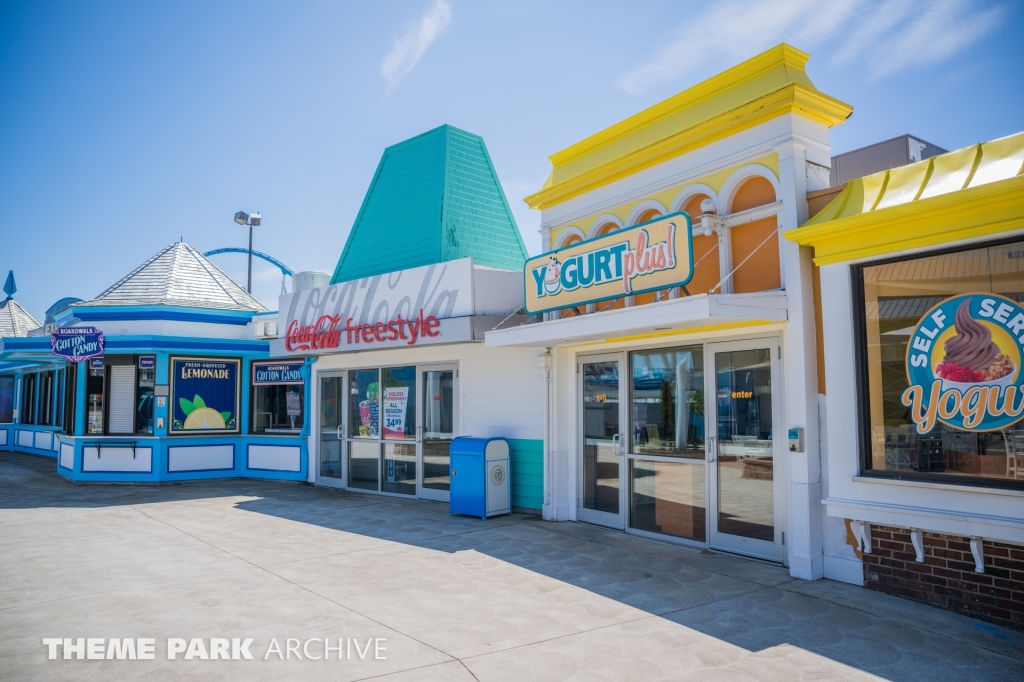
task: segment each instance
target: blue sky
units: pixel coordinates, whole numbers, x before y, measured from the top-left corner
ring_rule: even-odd
[[[539,187],[549,171],[548,155],[784,40],[813,55],[807,69],[818,88],[855,106],[851,119],[831,132],[834,154],[909,132],[950,150],[1024,130],[1024,51],[1019,49],[1024,9],[1019,3],[975,0],[888,1],[659,2],[406,0],[374,3],[310,2],[2,2],[0,8],[0,274],[14,268],[19,287],[16,298],[38,317],[60,296],[93,297],[164,246],[181,238],[202,250],[245,245],[247,234],[230,220],[236,210],[263,212],[254,245],[297,270],[332,270],[384,147],[447,122],[483,136],[531,253],[539,252],[538,217],[521,199]],[[275,308],[281,274],[258,264],[253,294]],[[213,261],[244,285],[245,256],[216,256]]]

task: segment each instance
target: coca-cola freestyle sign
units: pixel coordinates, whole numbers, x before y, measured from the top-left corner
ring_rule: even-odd
[[[63,357],[72,362],[80,362],[95,356],[102,355],[104,351],[104,336],[100,330],[92,327],[70,327],[56,329],[50,334],[52,354]]]
[[[463,259],[360,279],[281,296],[280,306],[285,322],[284,349],[287,354],[315,354],[443,342],[443,320],[472,315],[472,259]]]

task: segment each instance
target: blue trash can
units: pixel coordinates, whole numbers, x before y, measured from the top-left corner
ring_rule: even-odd
[[[478,516],[483,519],[494,515],[511,514],[510,461],[510,450],[508,441],[503,438],[485,438],[457,437],[452,442],[450,450],[451,465],[450,492],[450,515],[459,514]]]

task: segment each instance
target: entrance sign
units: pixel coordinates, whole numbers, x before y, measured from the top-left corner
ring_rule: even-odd
[[[171,358],[170,434],[175,435],[200,435],[208,433],[237,433],[239,429],[238,411],[239,407],[239,359],[192,358]]]
[[[252,379],[253,385],[291,385],[304,383],[301,372],[304,362],[300,361],[294,362],[258,362],[253,364],[253,374]]]
[[[907,350],[906,367],[909,386],[901,396],[902,405],[907,406],[918,433],[929,433],[939,421],[957,430],[972,432],[991,431],[1006,428],[1024,418],[1024,378],[1021,371],[1024,340],[1024,308],[1014,300],[991,293],[968,293],[947,298],[925,313],[913,330]]]
[[[93,327],[67,327],[55,329],[50,335],[52,354],[63,357],[72,362],[80,362],[92,357],[104,354],[104,337],[102,331]]]
[[[684,212],[679,212],[552,251],[528,260],[525,267],[525,305],[527,313],[536,314],[558,309],[683,285],[690,281],[693,271],[691,218]]]

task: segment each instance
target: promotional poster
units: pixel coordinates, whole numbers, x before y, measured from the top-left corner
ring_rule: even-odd
[[[177,435],[212,433],[230,433],[239,431],[239,360],[231,359],[171,358],[171,411],[170,434]]]

